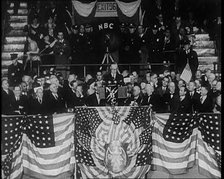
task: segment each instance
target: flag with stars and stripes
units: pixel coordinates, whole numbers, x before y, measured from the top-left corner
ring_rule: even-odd
[[[21,150],[22,138],[24,129],[23,127],[26,121],[25,120],[24,116],[18,115],[20,116],[2,116],[2,120],[1,123],[2,125],[1,130],[2,128],[1,143],[2,148],[1,152],[2,156],[2,160],[1,164],[3,173],[2,179],[3,178],[9,177],[11,173],[16,172],[17,168],[21,171],[22,161],[20,148]],[[21,176],[21,172],[19,176],[20,178]]]
[[[206,174],[208,177],[213,178],[217,178],[219,177],[216,177],[220,175],[221,167],[221,114],[206,113],[202,113],[198,115],[199,119],[199,145],[199,153],[198,157],[199,169],[200,172]]]
[[[168,141],[180,143],[182,143],[182,142],[190,137],[192,133],[194,128],[197,127],[198,123],[198,119],[196,114],[171,114],[164,128],[163,133],[163,137]]]
[[[151,166],[152,154],[152,147],[151,138],[152,130],[150,124],[150,120],[148,108],[144,107],[111,107],[80,108],[76,108],[75,113],[76,118],[75,123],[75,155],[78,167],[80,170],[83,178],[138,178],[145,177],[145,175],[149,170]],[[121,152],[116,160],[116,164],[120,164],[121,168],[112,164],[115,157],[110,157],[117,148]]]
[[[153,147],[152,145],[153,154],[152,169],[154,170],[166,172],[172,175],[178,175],[186,173],[197,164],[198,172],[199,174],[209,178],[221,178],[220,165],[221,151],[216,150],[218,146],[219,141],[217,131],[210,132],[208,127],[213,128],[210,130],[219,130],[220,127],[216,127],[221,123],[217,123],[218,118],[220,121],[220,114],[173,114],[166,113],[162,114],[157,114],[153,115],[153,119],[154,125],[152,135],[152,139]],[[216,145],[213,140],[211,140],[216,138]],[[207,139],[202,136],[206,134]],[[212,123],[209,121],[213,121]]]
[[[73,176],[72,170],[73,172],[75,164],[74,143],[74,114],[57,114],[59,115],[43,116],[24,116],[18,117],[14,116],[12,117],[6,116],[2,123],[4,124],[2,129],[5,131],[4,140],[8,140],[9,144],[11,144],[9,139],[13,140],[14,147],[7,148],[6,141],[4,141],[4,151],[9,153],[2,155],[2,170],[5,177],[14,179],[21,178],[21,174],[22,175],[27,178],[36,178],[40,179],[47,178],[52,178],[59,179]],[[17,136],[11,139],[10,136]],[[6,134],[9,132],[9,138]]]

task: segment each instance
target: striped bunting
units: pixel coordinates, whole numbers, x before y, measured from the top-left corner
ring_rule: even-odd
[[[167,172],[171,174],[181,174],[186,173],[188,169],[192,167],[195,163],[195,158],[197,134],[197,129],[194,129],[191,136],[187,139],[181,143],[170,142],[165,140],[163,137],[164,122],[166,122],[169,118],[169,114],[155,114],[154,119],[155,121],[152,135],[152,139],[153,147],[152,146],[153,154],[153,160],[152,162],[153,170],[161,170],[165,172]]]
[[[141,123],[145,123],[145,112],[142,112],[141,115],[131,114],[141,110],[134,110],[129,107],[97,107],[95,108],[88,108],[88,110],[76,109],[76,124],[83,125],[78,121],[85,121],[90,120],[89,125],[97,124],[98,127],[94,130],[96,132],[92,136],[90,144],[90,148],[85,146],[89,143],[88,134],[81,135],[79,131],[83,131],[80,126],[76,126],[77,131],[77,138],[79,142],[76,146],[76,159],[81,172],[83,178],[140,178],[145,177],[145,175],[149,170],[151,166],[151,158],[152,154],[151,145],[151,128],[142,125]],[[121,142],[124,149],[128,157],[128,161],[126,167],[121,171],[117,173],[112,171],[105,163],[106,153],[108,145],[115,140]],[[97,114],[93,114],[97,117],[91,120],[91,114],[93,109],[95,109]],[[132,120],[128,123],[124,122],[131,116],[133,116]],[[90,132],[92,131],[87,129],[88,124],[86,124],[85,129]],[[89,129],[93,128],[89,126]],[[82,144],[85,142],[87,144]],[[86,151],[89,150],[89,153]]]
[[[163,136],[163,131],[167,121],[170,117],[170,114],[166,114],[155,114],[153,117],[154,122],[154,126],[152,136],[152,145],[153,155],[152,168],[153,170],[162,171],[172,174],[182,174],[187,173],[188,169],[192,168],[194,165],[198,165],[198,169],[199,173],[209,178],[221,178],[220,168],[219,164],[221,155],[221,152],[214,150],[214,146],[209,144],[204,140],[201,132],[196,125],[190,136],[186,139],[180,143],[171,142],[164,139]],[[199,127],[201,126],[202,122],[200,118]],[[214,119],[217,116],[213,115]]]
[[[53,116],[53,120],[55,140],[55,146],[47,148],[42,148],[36,147],[26,135],[23,136],[23,150],[22,148],[23,156],[23,160],[24,174],[32,178],[36,178],[40,179],[48,177],[49,178],[63,178],[66,176],[70,176],[74,174],[70,171],[73,171],[72,167],[74,167],[75,160],[74,159],[74,135],[73,137],[74,129],[74,114],[60,114],[62,115]]]

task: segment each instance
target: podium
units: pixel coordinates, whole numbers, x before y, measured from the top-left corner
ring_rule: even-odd
[[[117,103],[118,99],[123,99],[127,98],[127,87],[125,86],[109,85],[105,87],[99,87],[97,90],[99,94],[99,98],[102,100],[106,100],[107,105],[108,104],[115,105]]]

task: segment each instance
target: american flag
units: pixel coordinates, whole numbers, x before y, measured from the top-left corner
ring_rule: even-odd
[[[180,76],[181,80],[182,79],[187,83],[189,83],[192,77],[192,73],[190,68],[189,63],[187,63],[183,71]]]
[[[201,114],[171,114],[166,113],[162,114],[155,114],[152,119],[155,120],[154,125],[152,136],[153,144],[152,148],[153,150],[153,160],[152,162],[153,170],[161,171],[165,171],[171,174],[180,174],[187,173],[188,169],[192,168],[196,164],[198,164],[198,168],[199,173],[207,177],[212,178],[220,178],[221,174],[218,165],[219,162],[216,155],[215,151],[208,142],[204,141],[200,130],[206,126],[203,123]],[[212,120],[218,117],[214,114],[210,114],[210,119]],[[208,114],[205,114],[204,118],[209,118]]]
[[[198,156],[199,166],[199,170],[201,173],[205,173],[208,177],[213,178],[217,178],[220,176],[221,166],[221,114],[201,113],[199,116],[199,142],[198,140],[199,146],[199,152]]]
[[[12,161],[10,173],[10,178],[20,178],[22,174],[29,178],[36,178],[40,179],[48,177],[48,178],[53,177],[57,179],[69,177],[69,176],[73,175],[71,171],[73,170],[75,162],[74,147],[74,114],[59,114],[61,115],[49,116],[27,116],[24,118],[20,119],[20,121],[26,121],[18,124],[23,131],[20,136],[22,136],[21,143],[18,149],[12,153]],[[10,121],[10,117],[4,117],[9,121]],[[15,124],[14,130],[15,132],[17,128]],[[12,117],[13,121],[17,117]]]
[[[2,168],[4,176],[2,176],[2,178],[9,177],[12,173],[16,173],[17,172],[17,168],[22,172],[21,167],[22,169],[21,149],[22,143],[22,139],[24,128],[26,121],[25,117],[20,115],[21,116],[2,116],[2,130],[1,141],[2,151],[1,149],[2,155]],[[17,176],[21,178],[21,173]]]
[[[168,121],[167,121],[163,131],[163,137],[168,141],[179,143],[181,143],[187,139],[191,136],[194,128],[198,126],[198,119],[196,114],[171,114]]]
[[[123,178],[137,178],[144,177],[149,170],[151,165],[152,153],[151,135],[152,131],[150,125],[146,126],[146,121],[150,121],[147,114],[147,108],[142,108],[140,109],[132,107],[96,107],[94,108],[76,108],[75,114],[76,118],[76,136],[77,140],[76,149],[76,160],[80,169],[83,178],[110,178],[114,177]],[[106,148],[113,140],[118,140],[126,146],[126,154],[129,156],[127,165],[124,170],[118,173],[115,173],[105,166]],[[81,121],[84,121],[85,125],[83,125]],[[83,126],[86,130],[81,130]],[[85,123],[89,120],[89,124]],[[79,134],[83,132],[83,134]]]

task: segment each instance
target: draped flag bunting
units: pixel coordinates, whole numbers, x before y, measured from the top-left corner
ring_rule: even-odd
[[[161,114],[156,114],[154,117],[155,122],[154,125],[152,137],[153,143],[153,160],[152,162],[153,170],[160,170],[165,171],[171,174],[181,174],[186,173],[188,169],[193,167],[196,163],[198,166],[199,173],[210,178],[220,178],[221,176],[220,170],[221,166],[220,165],[221,152],[214,149],[220,149],[220,139],[216,139],[220,136],[220,131],[218,131],[218,126],[220,123],[220,114],[181,114],[177,115]],[[201,137],[204,135],[208,138],[204,141],[205,137]],[[213,124],[211,126],[208,124]]]
[[[119,8],[122,12],[122,13],[128,17],[132,17],[137,11],[140,5],[141,1],[142,0],[139,0],[127,3],[117,0],[114,1],[117,3],[117,4]]]
[[[50,116],[24,116],[20,115],[16,116],[2,116],[1,157],[2,174],[1,178],[6,179],[19,179],[23,177],[29,178],[48,179],[52,178],[56,179],[69,178],[76,176],[78,178],[144,178],[149,170],[164,171],[170,174],[185,174],[192,166],[197,166],[199,174],[209,178],[221,178],[221,114],[202,113],[198,114],[171,114],[167,113],[161,114],[151,114],[147,107],[103,107],[81,108],[75,108],[74,113],[67,113]]]
[[[141,2],[141,0],[138,0],[129,2],[125,2],[117,0],[115,0],[117,7],[115,8],[117,12],[115,12],[110,16],[110,14],[109,12],[105,14],[105,17],[112,17],[116,14],[117,17],[117,14],[121,22],[132,23],[139,24],[139,22],[143,22],[144,14],[141,13],[141,17],[139,20],[139,10]],[[97,1],[83,2],[81,2],[77,0],[72,0],[72,2],[74,9],[75,21],[77,24],[81,24],[90,23],[94,21],[95,20],[94,17],[96,14],[96,5]],[[97,11],[97,16],[99,15]],[[103,17],[102,15],[99,17]]]
[[[90,15],[94,8],[97,1],[92,2],[88,3],[83,3],[79,1],[75,0],[72,0],[72,3],[75,9],[78,13],[80,15],[84,17],[88,17]]]
[[[83,178],[132,178],[139,178],[144,177],[149,170],[151,165],[151,131],[150,120],[147,108],[141,108],[119,107],[114,108],[108,107],[97,108],[77,108],[75,112],[76,114],[76,138],[78,142],[76,146],[76,156],[77,162],[82,174]]]
[[[2,153],[2,168],[4,175],[2,178],[13,178],[11,179],[21,178],[22,173],[30,178],[36,178],[40,179],[48,177],[48,178],[52,177],[59,179],[69,177],[73,174],[71,169],[75,162],[74,155],[74,139],[73,135],[74,131],[73,118],[74,120],[74,114],[62,114],[64,115],[50,116],[29,116],[24,119],[24,116],[16,117],[3,117],[2,123],[4,128],[2,138],[5,144],[3,148],[4,153]],[[10,142],[14,140],[14,143]],[[15,147],[11,145],[13,143]]]

